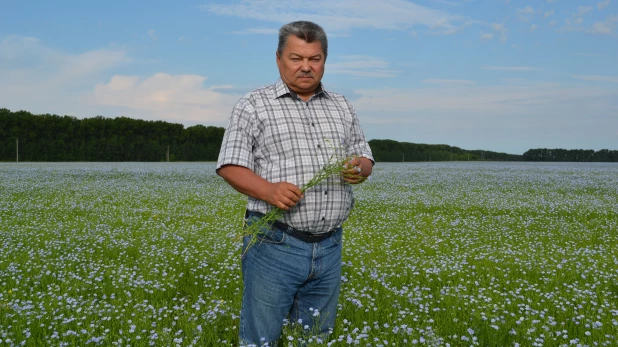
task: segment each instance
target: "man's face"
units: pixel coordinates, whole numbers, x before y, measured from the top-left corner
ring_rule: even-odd
[[[290,88],[301,97],[307,98],[311,96],[319,85],[324,73],[325,57],[320,42],[316,41],[309,43],[293,35],[288,36],[287,44],[281,55],[277,54],[277,63],[281,78]]]

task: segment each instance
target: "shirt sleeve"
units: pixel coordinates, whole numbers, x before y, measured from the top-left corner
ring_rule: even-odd
[[[352,123],[349,140],[347,146],[347,156],[355,156],[364,157],[371,160],[375,164],[371,149],[368,143],[365,139],[364,134],[354,108],[346,98],[345,100],[352,117]]]
[[[256,122],[256,114],[254,108],[246,97],[238,102],[234,108],[231,115],[228,126],[225,131],[221,146],[216,169],[218,171],[223,165],[235,165],[242,166],[254,171],[254,161],[253,146],[255,142],[252,130]]]

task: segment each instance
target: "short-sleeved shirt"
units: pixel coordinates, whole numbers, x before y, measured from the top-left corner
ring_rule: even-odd
[[[342,95],[327,91],[321,86],[307,102],[301,100],[280,78],[274,85],[266,86],[249,93],[240,99],[234,108],[224,135],[216,170],[225,165],[236,165],[246,167],[269,182],[289,182],[301,188],[325,165],[338,158],[342,159],[354,156],[364,157],[374,161],[369,145],[366,141],[353,107]],[[295,206],[285,213],[281,221],[297,229],[317,234],[327,232],[339,226],[347,219],[354,204],[352,187],[343,180],[340,175],[332,175],[313,188],[305,191],[304,196]],[[248,197],[247,210],[267,213],[273,206],[264,201]]]

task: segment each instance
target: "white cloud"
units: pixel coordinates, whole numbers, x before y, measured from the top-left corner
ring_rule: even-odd
[[[234,31],[231,33],[240,35],[253,34],[274,35],[277,35],[279,30],[278,29],[260,28],[246,28],[248,29],[238,31]]]
[[[296,20],[304,19],[314,21],[321,24],[328,31],[344,31],[356,28],[387,29],[394,30],[406,30],[414,27],[421,26],[428,28],[430,32],[448,34],[457,31],[466,21],[461,17],[403,0],[386,0],[378,2],[370,0],[342,0],[338,1],[322,0],[316,0],[309,2],[299,0],[277,1],[270,1],[266,3],[262,0],[244,0],[239,3],[231,4],[226,2],[210,3],[198,6],[199,8],[219,15],[231,16],[280,23],[286,23]]]
[[[589,6],[578,6],[578,10],[577,14],[578,16],[582,16],[586,14],[591,11],[592,11],[593,7]]]
[[[143,119],[162,119],[181,122],[211,123],[217,123],[221,124],[228,118],[233,106],[242,95],[225,94],[218,91],[220,89],[226,89],[230,86],[213,86],[207,89],[204,85],[206,77],[195,75],[173,75],[158,73],[144,79],[134,76],[114,75],[108,83],[100,83],[95,86],[92,100],[98,105],[118,107],[125,112]]]
[[[453,1],[441,0],[431,0],[432,2],[440,4],[445,5],[456,7],[463,5],[462,3],[457,2]]]
[[[520,9],[518,8],[517,12],[520,14],[534,14],[534,11],[532,7],[531,6],[527,6],[524,8]]]
[[[481,39],[485,40],[489,40],[493,38],[494,36],[494,34],[490,33],[482,33],[480,36]]]
[[[611,17],[605,20],[606,21],[595,22],[592,26],[591,30],[589,30],[593,33],[606,34],[612,34],[615,27],[618,22],[618,16],[616,17]]]
[[[328,74],[346,74],[358,77],[395,77],[399,71],[391,70],[388,62],[379,58],[369,56],[357,55],[353,55],[338,57],[340,59],[334,63],[326,62],[326,70]]]
[[[530,31],[532,32],[535,31],[538,27],[538,25],[534,24],[533,23],[530,27]]]
[[[602,9],[603,9],[609,5],[610,4],[610,0],[605,0],[597,3],[597,8],[601,10]]]
[[[55,81],[86,76],[130,61],[124,50],[115,49],[99,49],[77,54],[69,54],[46,47],[36,38],[31,37],[9,36],[0,40],[0,71],[34,75],[39,74],[43,78],[53,77]]]
[[[481,22],[475,21],[467,21],[458,26],[445,25],[445,23],[441,21],[436,26],[432,26],[430,34],[435,35],[452,35],[457,33],[461,31],[467,27],[473,24],[478,24]]]
[[[153,40],[158,40],[158,36],[156,36],[156,33],[154,29],[149,29],[147,33],[149,37]]]
[[[618,83],[618,76],[595,75],[594,75],[573,75],[572,77],[577,79],[589,81],[605,82],[614,83]]]
[[[574,53],[573,55],[577,56],[592,57],[603,57],[608,56],[604,54],[594,53]]]
[[[483,70],[502,71],[531,71],[540,70],[540,68],[531,67],[523,66],[485,66],[484,65]]]
[[[617,110],[618,89],[582,87],[568,88],[550,84],[531,84],[519,83],[515,85],[448,87],[439,85],[412,89],[372,89],[354,90],[358,98],[351,99],[365,128],[365,134],[370,138],[385,138],[422,143],[446,143],[468,149],[487,148],[487,143],[494,142],[493,150],[501,148],[512,153],[523,153],[526,149],[543,147],[544,141],[554,141],[564,147],[571,146],[588,148],[605,146],[616,141],[615,133],[618,122],[612,115],[613,110]],[[577,141],[564,139],[564,133],[579,134]]]
[[[465,80],[443,79],[426,79],[421,81],[422,83],[434,85],[453,86],[465,86],[474,85],[477,83],[476,82],[469,80]]]
[[[492,22],[491,27],[492,29],[500,34],[500,40],[502,43],[506,42],[507,39],[506,34],[507,30],[504,25],[505,24],[493,23]]]
[[[95,81],[103,76],[110,69],[125,65],[131,61],[124,50],[118,49],[99,49],[76,54],[70,54],[47,47],[38,39],[30,37],[9,36],[0,40],[0,104],[10,109],[24,109],[34,112],[69,114],[86,113],[85,91],[92,87]]]
[[[605,22],[595,22],[592,27],[592,32],[596,33],[607,34],[611,34],[612,32],[612,26]]]
[[[551,11],[548,11],[544,13],[544,17],[546,18],[551,16],[556,12],[552,9]]]
[[[11,36],[0,40],[0,106],[13,110],[27,110],[34,113],[52,113],[62,115],[69,114],[80,118],[101,115],[108,117],[123,116],[135,118],[155,120],[168,120],[193,124],[197,122],[224,124],[234,104],[242,96],[220,91],[230,86],[204,86],[205,77],[193,75],[182,75],[174,76],[159,74],[143,79],[137,76],[127,76],[117,75],[109,79],[110,71],[133,62],[122,49],[101,49],[72,54],[49,48],[35,38]],[[109,83],[100,83],[106,79]]]
[[[583,88],[577,88],[571,89],[558,87],[553,85],[528,86],[472,86],[468,88],[444,88],[440,87],[403,90],[398,89],[362,90],[354,90],[361,97],[353,102],[358,109],[369,110],[412,112],[420,110],[457,110],[463,112],[473,112],[480,111],[484,114],[500,111],[516,111],[520,106],[530,110],[530,106],[554,104],[569,100],[578,93],[582,93],[578,98],[588,97],[599,94],[600,90],[587,90]],[[617,94],[618,90],[601,92],[605,95]],[[539,109],[533,113],[539,113]],[[401,100],[395,103],[394,100]]]
[[[517,12],[516,12],[518,19],[522,21],[526,21],[530,20],[531,16],[534,15],[535,11],[534,10],[531,6],[527,6],[523,8],[517,8]]]
[[[565,26],[559,30],[566,31],[581,31],[594,34],[613,34],[615,30],[616,26],[618,22],[618,16],[613,17],[609,17],[603,21],[598,21],[589,26],[583,26],[583,18],[577,18],[573,21],[565,20]]]

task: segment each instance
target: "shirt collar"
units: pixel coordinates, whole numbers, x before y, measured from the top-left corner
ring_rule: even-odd
[[[275,99],[281,97],[288,95],[294,99],[298,99],[297,94],[293,91],[286,85],[280,77],[275,85]],[[325,97],[329,98],[328,92],[323,88],[323,85],[320,81],[320,83],[314,94],[316,96],[320,95],[324,95]]]

